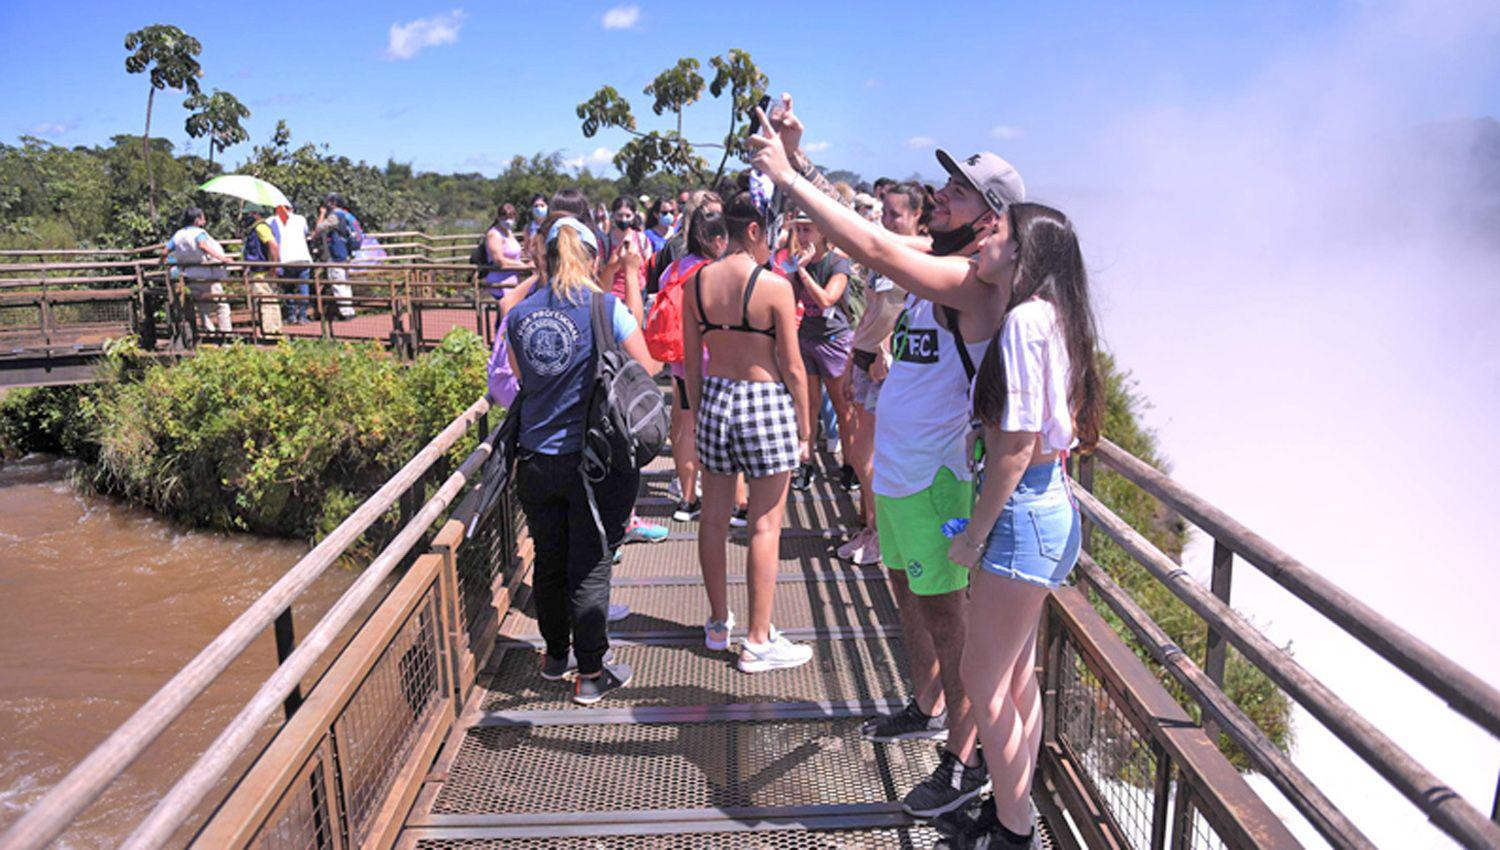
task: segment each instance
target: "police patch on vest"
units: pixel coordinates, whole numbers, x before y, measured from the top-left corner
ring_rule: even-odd
[[[897,339],[893,341],[893,349],[897,360],[904,362],[923,364],[935,364],[939,362],[939,342],[937,330],[928,328],[908,329]]]
[[[539,310],[524,319],[519,329],[520,344],[519,349],[526,362],[541,376],[554,376],[562,373],[571,361],[579,336],[578,328],[564,315],[553,310]]]

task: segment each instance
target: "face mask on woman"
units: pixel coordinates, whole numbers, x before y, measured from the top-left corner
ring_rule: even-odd
[[[664,213],[659,214],[658,222],[660,226],[667,228],[673,227],[674,222],[674,216],[670,213]]]
[[[613,218],[614,226],[622,231],[630,228],[634,221],[633,215],[624,215]]]
[[[507,231],[514,231],[516,227],[516,220],[513,218],[502,219],[503,228]]]
[[[539,221],[545,218],[548,212],[548,207],[543,204],[538,204],[533,206],[533,215],[536,220]]]

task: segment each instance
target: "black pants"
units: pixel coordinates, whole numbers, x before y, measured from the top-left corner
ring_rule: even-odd
[[[518,460],[516,491],[534,543],[533,589],[539,626],[550,657],[565,658],[571,643],[582,675],[599,672],[608,644],[606,629],[612,568],[612,551],[622,543],[625,527],[632,512],[639,485],[639,472],[615,474],[592,486],[608,545],[602,545],[579,470],[580,454],[549,455],[522,453]]]

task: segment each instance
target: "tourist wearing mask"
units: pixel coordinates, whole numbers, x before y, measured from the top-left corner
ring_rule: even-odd
[[[676,202],[670,198],[657,199],[651,206],[648,221],[649,227],[645,232],[653,254],[662,250],[671,236],[676,225]]]
[[[687,281],[684,295],[683,336],[689,405],[697,413],[696,448],[703,475],[703,509],[698,537],[699,556],[711,611],[705,626],[705,645],[712,650],[728,650],[734,638],[735,617],[728,608],[726,547],[735,496],[735,477],[742,474],[748,482],[749,553],[747,558],[749,619],[736,664],[749,673],[801,666],[812,658],[811,646],[789,642],[772,624],[773,602],[779,566],[779,543],[791,472],[808,457],[812,423],[796,329],[796,301],[789,282],[764,268],[769,255],[762,216],[748,192],[740,192],[723,207],[730,245],[722,259],[700,269]],[[707,346],[707,364],[697,353]]]
[[[628,302],[639,320],[643,320],[644,303],[640,294],[635,298],[628,297],[626,269],[632,270],[637,287],[645,280],[653,253],[650,243],[638,227],[635,200],[622,194],[611,205],[608,228],[604,241],[607,262],[601,273],[601,281],[609,281],[609,291],[617,297]]]
[[[1008,206],[1024,201],[1024,185],[1015,169],[994,153],[980,153],[959,162],[940,149],[937,158],[951,178],[935,195],[929,226],[932,236],[930,254],[913,247],[911,238],[892,234],[826,196],[812,181],[822,177],[798,149],[803,128],[786,95],[774,127],[762,114],[764,131],[750,138],[754,164],[818,225],[823,234],[855,261],[891,279],[910,293],[893,338],[894,361],[881,391],[881,405],[901,415],[876,417],[873,485],[882,558],[887,568],[904,571],[938,658],[948,716],[948,738],[938,769],[903,798],[903,807],[916,817],[933,817],[959,808],[989,787],[990,778],[977,744],[977,730],[959,669],[967,633],[969,570],[952,560],[942,527],[949,519],[969,517],[973,499],[973,477],[965,444],[969,419],[968,394],[975,366],[1001,324],[1006,306],[1000,291],[975,277],[973,260],[985,238],[1010,239]],[[912,726],[931,725],[937,718],[921,718],[910,704],[904,713]]]
[[[503,297],[505,290],[515,285],[518,276],[508,269],[525,267],[521,261],[522,249],[514,234],[516,226],[516,211],[514,205],[505,202],[499,208],[495,219],[486,231],[484,264],[490,267],[485,276],[484,281],[491,295],[497,299]]]
[[[580,471],[583,432],[594,376],[594,346],[589,308],[594,298],[605,298],[615,338],[627,353],[650,369],[657,365],[650,359],[636,319],[618,298],[600,291],[593,270],[600,245],[590,227],[570,216],[551,223],[544,236],[546,277],[507,316],[508,355],[521,388],[516,494],[532,531],[535,550],[533,586],[539,629],[546,643],[541,676],[557,681],[576,668],[575,702],[591,705],[631,680],[632,670],[624,663],[605,663],[609,644],[606,626],[614,549],[620,545],[636,498],[640,477],[638,471],[614,472],[593,485],[597,522]]]
[[[528,224],[526,232],[528,241],[535,237],[542,222],[547,216],[549,211],[547,199],[545,195],[538,193],[531,200],[530,208],[531,220]]]

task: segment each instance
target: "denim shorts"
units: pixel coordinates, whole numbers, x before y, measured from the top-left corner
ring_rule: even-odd
[[[1081,541],[1081,523],[1079,513],[1071,499],[1061,463],[1056,461],[1027,469],[1006,504],[989,537],[981,562],[982,567],[991,573],[1051,589],[1061,585],[1078,560]]]

